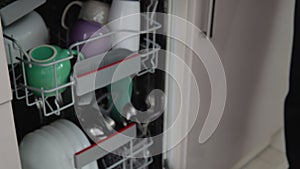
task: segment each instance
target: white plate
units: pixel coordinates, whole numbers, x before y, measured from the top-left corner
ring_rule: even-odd
[[[65,126],[71,130],[72,130],[76,137],[80,139],[79,140],[82,144],[84,148],[85,148],[91,145],[89,141],[85,135],[82,130],[73,123],[69,121],[65,120],[62,120],[58,122],[62,124]]]
[[[71,121],[65,120],[61,119],[63,120],[59,120],[55,122],[60,123],[68,128],[74,132],[72,132],[77,139],[78,137],[78,140],[82,143],[83,147],[82,146],[81,150],[91,145],[89,141],[80,128],[78,127],[73,123]],[[98,165],[97,165],[96,161],[95,161],[84,167],[82,168],[85,169],[98,169]]]
[[[37,134],[39,134],[49,141],[49,142],[54,150],[57,152],[57,156],[59,157],[61,162],[59,163],[58,163],[60,167],[60,168],[65,169],[71,169],[68,163],[67,159],[67,155],[63,148],[62,144],[58,144],[61,142],[55,140],[54,137],[43,129],[36,130]]]
[[[54,127],[52,126],[46,126],[42,128],[45,132],[49,133],[54,139],[56,141],[56,145],[58,143],[62,146],[60,146],[67,154],[71,154],[71,152],[74,156],[74,151],[71,145],[70,146],[68,141],[62,133]]]
[[[53,127],[51,126],[46,126],[41,129],[42,134],[46,135],[46,136],[49,140],[50,141],[54,142],[54,143],[60,150],[62,155],[63,153],[62,159],[66,167],[65,168],[69,169],[73,169],[73,157],[75,152],[65,139],[62,134]]]
[[[62,133],[64,137],[67,141],[68,143],[72,148],[74,152],[74,154],[78,151],[82,149],[82,145],[81,144],[79,140],[78,142],[78,138],[77,138],[72,134],[72,130],[69,129],[63,125],[58,122],[59,120],[51,124],[51,126],[57,130],[58,130]]]
[[[60,155],[58,151],[52,147],[54,147],[51,142],[37,132],[33,132],[25,136],[23,140],[21,141],[20,146],[20,155],[22,163],[22,168],[25,169],[42,169],[40,168],[47,169],[63,169],[61,165],[59,165],[61,161]]]

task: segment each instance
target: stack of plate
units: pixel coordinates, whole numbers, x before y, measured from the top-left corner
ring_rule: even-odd
[[[89,146],[90,144],[88,140],[84,134],[76,125],[71,122],[67,120],[57,120],[57,121],[47,126],[45,126],[25,136],[20,145],[20,153],[22,165],[22,169],[74,169],[74,162],[73,158],[75,153]],[[98,169],[97,163],[93,162],[86,166],[82,169]]]

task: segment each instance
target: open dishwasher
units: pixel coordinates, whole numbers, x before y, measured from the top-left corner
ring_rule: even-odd
[[[70,151],[62,158],[67,162],[61,166],[69,165],[78,168],[99,168],[111,169],[118,168],[123,169],[156,168],[162,166],[162,155],[151,156],[151,146],[161,147],[161,139],[156,146],[150,136],[162,132],[162,111],[155,108],[155,99],[163,99],[163,94],[156,98],[150,94],[157,87],[163,89],[163,83],[155,80],[163,81],[164,77],[163,73],[156,71],[158,63],[158,53],[164,43],[163,39],[158,45],[156,31],[161,28],[161,24],[156,21],[152,13],[161,8],[162,2],[152,0],[141,3],[141,8],[145,13],[140,14],[141,29],[137,31],[122,29],[105,32],[95,33],[91,38],[68,44],[67,31],[49,27],[50,35],[50,45],[41,46],[52,48],[56,46],[63,48],[68,55],[63,58],[57,59],[52,62],[39,63],[32,57],[33,53],[28,50],[13,36],[4,33],[5,45],[9,63],[9,70],[14,99],[12,103],[21,157],[26,152],[30,152],[26,146],[34,146],[32,139],[42,136],[53,143],[56,137],[66,134],[65,138],[71,136],[63,132],[60,127],[67,129],[61,124],[65,123],[75,130],[80,129],[86,138],[81,147],[74,144],[76,152]],[[84,58],[82,46],[102,40],[108,37],[112,37],[124,33],[130,33],[140,37],[139,49],[135,51],[109,49],[105,52],[89,58]],[[127,87],[131,88],[129,101],[133,104],[126,104],[124,113],[114,105],[114,99],[118,97],[118,92],[116,95],[108,88],[116,84],[117,93],[121,82],[125,79],[131,79]],[[34,86],[30,81],[31,74],[27,70],[35,67],[41,67],[40,71],[44,69],[50,69],[53,82],[54,86],[46,88]],[[60,83],[61,78],[59,66],[67,62],[71,65],[69,78],[66,83]],[[156,115],[150,120],[142,122],[130,118],[140,112],[146,112],[150,109]],[[45,5],[35,9],[47,21],[47,16],[43,16],[46,9],[55,5],[48,1]],[[31,168],[31,163],[21,158],[23,168]],[[73,144],[69,137],[69,142],[61,142],[59,148],[64,149],[63,143],[68,144]],[[42,149],[48,146],[40,145],[39,156],[43,156]],[[109,59],[115,55],[119,59]],[[51,153],[48,153],[49,160],[51,162]],[[46,138],[45,130],[49,132]],[[38,142],[35,149],[39,148]],[[61,131],[59,135],[56,130]],[[104,2],[109,4],[112,2]]]

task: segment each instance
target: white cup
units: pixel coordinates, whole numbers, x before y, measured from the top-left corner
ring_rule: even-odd
[[[61,24],[63,28],[67,30],[69,29],[67,25],[65,23],[65,19],[66,15],[70,8],[74,5],[80,6],[81,8],[79,15],[79,18],[84,20],[97,22],[103,25],[105,25],[107,22],[110,8],[109,4],[93,0],[89,0],[85,2],[79,1],[73,1],[68,4],[65,8],[62,15]]]
[[[109,17],[109,21],[108,26],[112,32],[113,31],[124,30],[140,31],[141,28],[140,3],[138,0],[114,0],[112,3],[111,9]],[[114,49],[119,48],[124,48],[133,51],[138,51],[139,49],[140,38],[139,34],[135,33],[125,32],[121,32],[123,33],[117,33],[114,35],[113,42]]]
[[[8,36],[14,38],[21,46],[24,51],[27,51],[32,48],[39,45],[48,43],[49,41],[49,33],[45,23],[41,16],[36,12],[34,11],[20,19],[16,22],[9,26],[4,28],[3,33]],[[5,47],[7,58],[8,64],[15,63],[17,63],[16,57],[21,57],[20,55],[20,51],[17,46],[10,41],[11,40],[4,39]]]

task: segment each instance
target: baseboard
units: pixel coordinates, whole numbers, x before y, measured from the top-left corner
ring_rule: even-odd
[[[245,156],[237,163],[231,168],[234,169],[240,169],[244,166],[250,161],[257,156],[257,154],[261,153],[266,147],[270,145],[271,141],[271,137],[270,139],[265,141],[266,142],[263,142],[255,148]]]

